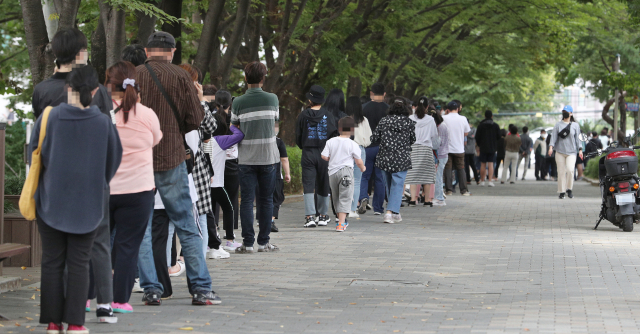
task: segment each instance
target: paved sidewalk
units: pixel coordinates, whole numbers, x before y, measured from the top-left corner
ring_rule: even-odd
[[[174,296],[159,307],[142,306],[140,293],[132,295],[133,314],[120,315],[117,325],[96,324],[95,312],[88,313],[87,324],[92,333],[186,333],[179,328],[191,327],[195,333],[563,333],[640,332],[640,256],[639,226],[637,232],[625,233],[605,221],[597,231],[592,230],[599,208],[598,189],[583,182],[575,183],[575,199],[557,200],[555,182],[520,181],[514,185],[498,185],[494,188],[470,187],[473,197],[450,196],[444,208],[402,208],[403,223],[383,225],[381,216],[367,215],[351,222],[346,233],[336,233],[333,226],[311,229],[302,228],[303,203],[291,203],[281,210],[280,233],[272,234],[272,242],[281,247],[280,253],[259,253],[252,255],[233,255],[227,260],[208,260],[214,287],[224,301],[221,306],[191,307],[184,276],[174,280]],[[0,313],[13,320],[1,322],[0,333],[44,333],[44,326],[38,325],[39,299],[34,287],[25,287],[21,290],[0,294]]]

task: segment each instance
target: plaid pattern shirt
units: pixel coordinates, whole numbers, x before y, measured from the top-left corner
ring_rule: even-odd
[[[192,174],[196,191],[198,196],[198,200],[196,204],[199,215],[203,215],[212,211],[212,203],[210,189],[210,183],[213,176],[211,169],[206,158],[204,150],[204,143],[200,140],[198,150],[195,157],[195,162]],[[211,135],[217,128],[217,123],[207,104],[201,101],[204,111],[205,116],[200,125],[199,130],[200,139],[202,138],[201,132],[205,132]]]

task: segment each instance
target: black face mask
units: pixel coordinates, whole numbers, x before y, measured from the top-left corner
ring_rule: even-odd
[[[569,112],[563,110],[562,113],[563,119],[566,119],[570,117],[571,116]]]

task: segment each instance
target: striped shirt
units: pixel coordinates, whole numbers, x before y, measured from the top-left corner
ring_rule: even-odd
[[[167,171],[176,167],[185,160],[184,134],[181,134],[173,111],[154,82],[145,65],[141,65],[136,68],[137,74],[136,82],[141,88],[140,96],[142,104],[155,111],[159,119],[163,137],[159,144],[153,148],[153,171]],[[199,100],[197,91],[191,78],[185,70],[175,65],[165,62],[150,60],[146,62],[150,64],[167,93],[171,98],[176,107],[187,133],[194,130],[198,129],[204,117],[204,110]]]
[[[231,123],[237,126],[245,133],[245,139],[238,144],[238,163],[246,165],[267,165],[274,164],[280,161],[280,156],[277,147],[275,131],[275,124],[279,119],[279,104],[277,96],[274,94],[265,92],[260,88],[249,88],[244,95],[234,99],[231,110]]]

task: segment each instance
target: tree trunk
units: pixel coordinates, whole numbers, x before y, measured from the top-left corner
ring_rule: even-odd
[[[126,43],[125,18],[126,18],[125,11],[117,9],[107,3],[103,0],[99,0],[100,12],[104,27],[106,44],[106,64],[107,68],[113,65],[121,59],[121,53],[124,48]]]
[[[182,63],[182,46],[181,39],[182,25],[180,22],[176,22],[172,23],[167,22],[162,25],[162,30],[171,34],[176,38],[176,51],[175,51],[172,63],[178,65]],[[162,8],[165,13],[172,16],[178,18],[182,18],[182,6],[183,0],[164,0],[162,4]]]
[[[194,62],[194,66],[198,68],[203,72],[203,77],[209,70],[214,44],[219,46],[219,42],[214,41],[219,39],[218,25],[224,10],[225,0],[210,0],[208,9],[206,14],[198,47]]]
[[[80,0],[64,0],[62,3],[62,8],[58,8],[60,17],[58,24],[58,30],[73,28],[76,26],[76,18],[77,14],[80,4]]]
[[[53,73],[53,62],[54,58],[50,46],[48,46],[49,42],[43,11],[41,0],[20,0],[25,31],[25,37],[29,54],[32,79],[32,85],[36,85]]]
[[[244,36],[244,31],[247,23],[251,0],[239,0],[236,15],[235,25],[225,53],[222,60],[222,63],[219,67],[220,70],[212,77],[214,84],[218,84],[219,88],[225,88],[232,71],[234,62]]]
[[[155,31],[155,27],[157,19],[157,17],[153,16],[149,16],[142,12],[137,12],[138,20],[138,31],[136,39],[137,39],[137,43],[143,46],[146,46],[148,41],[149,36]]]
[[[221,59],[220,40],[219,38],[215,38],[211,41],[212,53],[211,51],[210,61],[208,65],[210,74],[210,83],[216,85],[216,87],[220,88],[218,82],[214,82],[214,78],[217,74],[219,69],[218,65],[219,65]]]
[[[349,79],[347,91],[347,95],[348,97],[352,96],[356,96],[360,97],[362,93],[362,81],[357,77],[349,77]]]
[[[106,47],[106,38],[104,26],[102,18],[100,16],[96,30],[92,33],[91,40],[91,61],[93,66],[96,70],[98,74],[100,83],[104,83],[106,78],[107,60],[106,56],[107,52]]]

